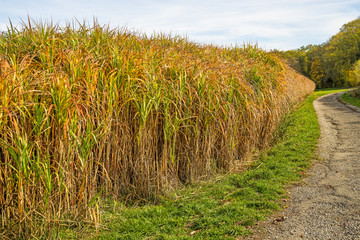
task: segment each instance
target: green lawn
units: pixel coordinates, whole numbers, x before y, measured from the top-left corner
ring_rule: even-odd
[[[312,160],[316,158],[315,151],[320,132],[316,115],[312,103],[317,97],[330,93],[343,90],[332,89],[317,91],[309,97],[291,114],[283,121],[277,133],[277,140],[273,147],[261,155],[248,170],[238,174],[231,174],[214,177],[212,181],[188,186],[164,196],[158,204],[148,203],[129,206],[114,200],[104,200],[100,207],[103,213],[101,226],[97,232],[92,228],[76,229],[63,229],[60,233],[60,238],[117,239],[233,239],[237,236],[252,234],[248,227],[260,220],[263,220],[273,212],[282,208],[281,199],[287,198],[285,189],[292,183],[298,181],[306,174],[306,170]]]
[[[355,106],[360,107],[360,98],[352,97],[350,93],[348,92],[344,94],[339,98],[343,101],[347,103]]]

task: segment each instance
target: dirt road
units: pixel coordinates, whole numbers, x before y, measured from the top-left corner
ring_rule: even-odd
[[[345,240],[360,239],[360,109],[355,107],[351,109],[338,101],[340,93],[323,96],[313,103],[318,116],[321,129],[321,137],[319,147],[319,154],[322,160],[318,162],[309,170],[308,175],[303,184],[296,186],[290,190],[290,198],[287,209],[283,212],[278,214],[259,226],[260,233],[248,239],[281,239],[288,240],[292,239]]]

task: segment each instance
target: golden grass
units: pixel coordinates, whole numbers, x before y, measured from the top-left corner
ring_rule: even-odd
[[[183,38],[164,35],[148,36],[132,33],[124,29],[111,30],[107,26],[79,24],[79,27],[29,23],[18,29],[12,27],[0,37],[0,163],[0,207],[2,226],[8,236],[12,233],[26,237],[44,234],[52,226],[60,223],[65,214],[70,214],[67,220],[87,216],[97,223],[100,217],[97,208],[97,198],[101,195],[119,198],[152,198],[180,183],[187,183],[211,176],[215,172],[234,171],[255,151],[266,147],[282,116],[288,112],[292,106],[314,90],[314,83],[291,69],[277,56],[250,45],[229,48],[195,44]]]

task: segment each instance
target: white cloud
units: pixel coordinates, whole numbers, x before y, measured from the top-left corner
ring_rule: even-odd
[[[75,16],[80,20],[85,18],[91,21],[94,16],[102,23],[109,23],[113,26],[127,26],[131,29],[140,30],[152,35],[153,31],[185,35],[191,40],[202,42],[224,44],[232,44],[246,42],[259,42],[259,46],[264,46],[269,49],[274,48],[286,49],[299,47],[303,45],[322,43],[338,32],[339,28],[347,22],[354,19],[360,15],[360,5],[357,0],[275,0],[271,1],[261,0],[256,1],[242,0],[181,0],[138,0],[128,1],[104,0],[100,2],[96,0],[84,1],[59,0],[41,1],[37,0],[30,3],[7,5],[5,9],[0,10],[0,22],[6,22],[8,17],[16,20],[20,17],[26,20],[27,14],[36,19],[48,19],[52,17],[55,22],[61,20],[72,20]],[[0,29],[5,27],[0,24]]]
[[[6,31],[7,29],[7,24],[6,23],[0,22],[0,31]]]

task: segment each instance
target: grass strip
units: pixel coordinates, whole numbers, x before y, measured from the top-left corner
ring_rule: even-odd
[[[280,199],[287,198],[286,189],[290,184],[300,180],[304,175],[307,168],[316,157],[314,152],[320,135],[320,131],[315,111],[312,103],[318,97],[326,94],[344,90],[331,89],[318,91],[309,97],[294,111],[284,119],[277,133],[277,140],[273,147],[261,155],[248,170],[238,174],[231,174],[217,177],[210,182],[197,184],[172,193],[162,199],[158,205],[148,204],[130,207],[115,201],[107,200],[101,204],[103,213],[102,218],[103,225],[97,233],[87,234],[88,238],[109,239],[233,239],[237,236],[245,236],[251,234],[249,227],[259,220],[263,220],[273,212],[281,209],[282,205]],[[60,232],[63,238],[85,237],[78,236],[73,229]]]
[[[355,106],[360,107],[360,98],[353,97],[349,92],[345,93],[339,98],[343,101],[347,103]]]

